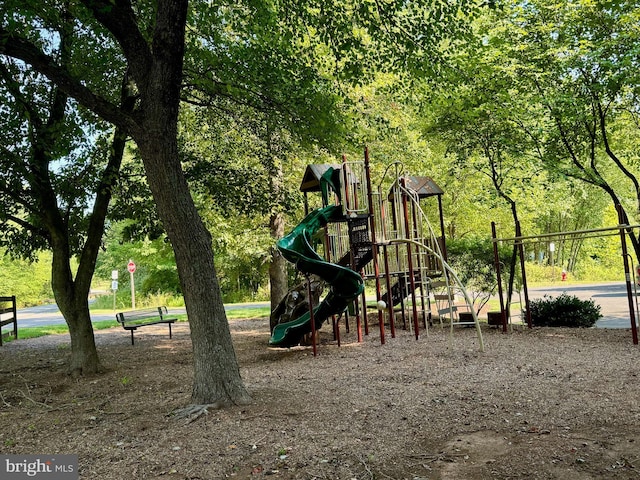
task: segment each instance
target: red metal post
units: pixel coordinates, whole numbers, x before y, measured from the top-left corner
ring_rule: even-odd
[[[407,243],[408,266],[409,272],[409,278],[411,287],[412,307],[414,330],[416,341],[419,337],[419,326],[415,292],[415,280],[411,244]],[[406,234],[410,235],[409,214],[407,196],[406,192],[403,191],[402,198],[405,229]],[[403,189],[406,189],[406,183],[404,178],[401,178],[401,184]]]
[[[368,317],[366,307],[366,298],[363,291],[363,313],[361,314],[358,307],[358,301],[354,300],[354,306],[356,317],[358,342],[362,342],[362,321],[364,321],[365,335],[369,335]],[[345,187],[345,205],[349,211],[349,176],[347,170],[347,162],[346,155],[342,155],[343,173],[343,179]],[[355,186],[356,177],[352,175],[352,181],[355,183],[352,189],[353,193],[353,204],[351,207],[357,212],[359,208],[357,184]],[[350,241],[351,259],[351,267],[355,272],[355,252]],[[362,277],[364,282],[364,277],[360,271]]]
[[[521,270],[522,274],[523,288],[525,300],[525,313],[528,327],[532,329],[532,322],[527,282],[525,264],[524,253],[524,249],[521,239],[518,244],[518,251],[520,259]],[[516,224],[516,237],[522,237],[521,227],[519,221]]]
[[[442,255],[446,263],[448,260],[447,252],[446,248],[445,231],[443,213],[442,200],[441,195],[437,195],[438,202],[439,214],[440,226],[442,238]],[[436,243],[438,240],[436,237]]]
[[[310,279],[310,275],[306,275],[308,291],[309,309],[310,314],[311,330],[311,337],[313,352],[314,357],[317,356],[316,333],[315,321],[314,314],[314,308],[312,296],[312,291]]]
[[[423,326],[426,330],[427,326],[427,314],[424,302],[424,293],[423,288],[425,280],[423,276],[426,265],[423,265],[422,259],[420,253],[420,248],[416,246],[416,250],[418,266],[419,281],[421,292],[421,302]],[[419,231],[418,230],[418,225],[419,219],[417,214],[417,210],[420,206],[418,197],[418,203],[417,205],[413,203],[411,208],[413,225],[413,240],[420,242],[422,242],[423,238],[418,238]],[[416,302],[415,290],[413,296],[413,301]]]
[[[503,332],[506,333],[507,331],[507,324],[506,313],[504,303],[501,275],[500,263],[498,251],[496,228],[495,222],[491,223],[492,232],[494,259],[496,271],[498,286],[498,292],[500,303],[500,309],[501,317],[503,328]]]
[[[340,334],[339,325],[339,317],[337,320],[335,315],[332,315],[332,325],[334,338],[337,342],[338,346],[341,346]],[[325,257],[326,261],[331,262],[331,247],[328,232],[325,228],[324,242],[325,248]]]
[[[395,252],[395,262],[398,269],[394,274],[397,279],[400,295],[399,297],[400,301],[400,311],[403,324],[403,329],[407,329],[406,311],[404,299],[405,299],[404,290],[402,287],[402,283],[400,280],[401,276],[399,269],[401,263],[400,258],[400,244],[396,244],[394,248]],[[392,223],[393,229],[397,232],[399,232],[401,228],[399,224],[398,211],[399,208],[396,204],[396,195],[393,193],[392,200],[392,206],[391,210],[392,214]],[[394,324],[395,322],[395,313],[394,315]]]
[[[374,215],[373,202],[369,164],[369,156],[368,147],[365,147],[365,172],[366,178],[367,196],[369,208],[369,213],[371,233],[371,239],[373,259],[375,279],[376,289],[376,301],[380,301],[381,297],[380,278],[378,259],[378,247],[376,239],[375,220]],[[381,344],[385,344],[384,320],[382,311],[378,309],[378,317],[380,333],[380,338]]]
[[[389,271],[390,269],[388,257],[388,249],[387,245],[383,245],[383,254],[385,269],[385,278],[387,291],[388,301],[387,306],[387,310],[389,317],[390,329],[392,338],[395,338],[396,334],[395,329],[395,316],[393,300],[392,292],[391,279]]]
[[[361,296],[361,297],[363,313],[365,321],[365,329],[367,336],[368,334],[368,316],[367,311],[366,296],[364,290]],[[360,327],[358,330],[358,342],[362,342],[362,332]],[[361,276],[364,282],[364,276],[361,271]]]
[[[392,292],[390,269],[387,244],[383,244],[383,254],[385,273],[384,271],[387,293],[388,297],[387,312],[389,319],[390,330],[392,338],[395,338],[395,316]],[[385,205],[384,201],[380,201],[380,215],[381,227],[385,240],[388,235],[387,228]]]
[[[342,155],[342,169],[345,197],[343,200],[348,216],[349,204],[349,187],[347,170],[346,155]],[[362,319],[358,308],[357,299],[355,303],[356,327],[357,331],[357,339],[358,343],[362,343]],[[351,244],[351,236],[349,233],[349,246],[351,257],[350,265],[353,270],[355,267],[355,257],[353,248]],[[364,311],[365,332],[368,336],[368,323],[366,315],[366,308]],[[356,196],[356,190],[354,187],[354,200]]]
[[[341,200],[344,202],[345,210],[348,211],[349,209],[349,192],[348,177],[346,169],[346,155],[342,155],[342,163],[343,167],[342,170],[344,186],[344,190],[345,196],[346,197]]]

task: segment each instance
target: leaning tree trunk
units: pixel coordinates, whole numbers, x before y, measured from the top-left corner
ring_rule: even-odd
[[[511,305],[511,301],[514,290],[515,279],[518,254],[518,246],[514,243],[510,258],[507,290],[506,316],[508,318],[510,317]],[[507,195],[499,191],[500,195],[509,203],[517,237],[518,234],[519,222],[516,202]]]
[[[602,180],[598,186],[604,190],[609,196],[618,211],[619,220],[621,224],[630,224],[630,221],[626,211],[617,195],[611,186],[606,181]],[[640,265],[640,241],[633,228],[630,228],[625,230],[630,240],[636,258],[636,262]]]
[[[42,209],[44,218],[52,239],[51,249],[53,253],[52,270],[52,286],[57,304],[68,326],[71,340],[71,353],[69,372],[74,376],[99,372],[101,367],[95,343],[94,333],[90,315],[88,297],[104,230],[106,216],[112,195],[112,190],[117,180],[127,140],[127,134],[122,128],[116,128],[112,140],[108,162],[102,174],[95,194],[93,207],[85,234],[85,242],[79,260],[75,280],[72,274],[70,264],[70,249],[68,228],[55,205],[55,192],[48,181],[40,182],[49,186],[42,193],[48,197]],[[126,79],[124,79],[121,94],[121,107],[128,112],[132,111],[135,104],[135,97],[130,94]]]
[[[147,44],[134,21],[131,5],[126,2],[117,2],[107,9],[85,0],[95,16],[118,38],[127,58],[131,81],[138,87],[138,110],[124,125],[138,146],[159,215],[173,248],[189,321],[193,348],[194,376],[191,401],[197,405],[211,405],[218,407],[249,402],[249,396],[241,379],[216,273],[210,235],[197,211],[182,169],[178,150],[177,129],[184,50],[184,39],[188,2],[184,0],[159,0],[151,44]],[[120,119],[104,110],[115,122]]]
[[[144,113],[139,124],[131,133],[140,151],[149,184],[158,212],[173,248],[190,327],[193,350],[194,376],[191,402],[197,405],[210,405],[218,408],[234,404],[247,403],[250,399],[241,379],[214,263],[211,237],[196,208],[183,172],[178,151],[177,128],[181,81],[181,66],[184,44],[182,27],[186,17],[186,3],[164,1],[165,15],[157,17],[162,20],[157,27],[158,42],[163,43],[165,48],[154,51],[155,60],[145,72],[143,95],[141,101],[144,106]]]
[[[514,225],[514,232],[518,230],[519,221],[517,211],[517,204],[508,194],[503,191],[499,173],[492,155],[488,154],[488,158],[490,159],[491,175],[492,182],[498,195],[507,202],[510,208]],[[509,318],[510,314],[510,306],[514,288],[516,269],[518,250],[517,245],[514,243],[510,260],[507,292],[506,317]]]
[[[269,185],[271,197],[274,201],[269,221],[270,236],[272,240],[271,257],[269,267],[270,295],[271,310],[273,312],[288,293],[287,262],[276,247],[276,242],[284,236],[285,218],[283,214],[285,193],[284,188],[284,174],[278,140],[280,136],[274,133],[274,129],[269,120],[266,121],[266,153],[263,161],[269,176]]]
[[[143,130],[151,134],[135,138],[136,142],[141,151],[150,187],[157,205],[158,211],[173,247],[190,326],[193,347],[194,375],[192,402],[199,405],[211,405],[218,407],[245,403],[250,400],[241,379],[223,304],[222,296],[216,273],[210,235],[199,215],[193,201],[179,161],[176,137],[171,131],[171,125],[162,122],[169,116],[165,111],[149,116],[152,124]]]

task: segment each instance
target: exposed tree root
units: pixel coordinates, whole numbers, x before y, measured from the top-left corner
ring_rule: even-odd
[[[209,409],[218,409],[224,406],[216,402],[215,404],[197,404],[189,405],[183,408],[177,409],[170,413],[173,418],[179,420],[187,420],[186,424],[187,423],[191,423],[195,421],[203,415],[209,414]]]

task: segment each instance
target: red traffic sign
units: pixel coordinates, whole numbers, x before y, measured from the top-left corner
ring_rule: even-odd
[[[130,260],[127,266],[128,270],[130,273],[134,273],[136,270],[136,266],[134,262]]]

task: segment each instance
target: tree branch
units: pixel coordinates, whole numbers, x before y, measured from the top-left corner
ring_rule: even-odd
[[[80,259],[78,271],[76,279],[79,284],[89,287],[95,270],[95,266],[109,204],[111,200],[114,187],[120,178],[119,174],[127,139],[127,131],[116,127],[111,145],[109,159],[96,190],[96,196],[93,210],[90,216],[85,243]],[[121,94],[121,106],[124,111],[131,112],[135,109],[136,98],[131,93],[125,76],[122,83]]]
[[[29,41],[24,38],[15,35],[0,27],[0,53],[23,61],[28,64],[35,70],[44,75],[70,96],[112,124],[127,128],[135,128],[136,124],[131,117],[107,100],[97,95],[70,74],[68,70],[56,64],[55,60]]]
[[[13,222],[25,230],[30,231],[37,235],[42,237],[48,239],[50,238],[49,234],[47,230],[42,228],[39,228],[19,217],[12,215],[7,215],[6,218],[9,221]]]
[[[148,43],[140,31],[130,0],[113,0],[109,1],[93,0],[81,0],[84,6],[89,9],[95,18],[113,35],[120,46],[127,60],[131,76],[137,83],[148,77],[153,61],[153,57]],[[139,89],[146,89],[145,85],[137,84]]]
[[[640,211],[640,184],[635,175],[625,167],[617,156],[613,151],[609,142],[609,138],[606,127],[606,112],[603,108],[601,102],[597,102],[600,129],[606,153],[624,175],[633,183],[635,191],[638,208]]]

